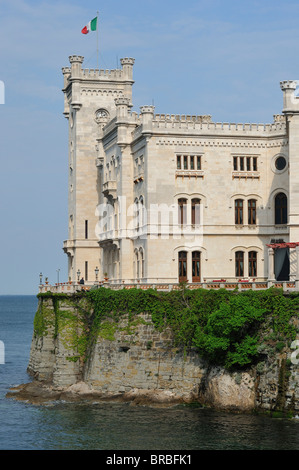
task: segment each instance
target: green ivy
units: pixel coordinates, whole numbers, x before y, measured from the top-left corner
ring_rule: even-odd
[[[127,334],[130,334],[141,320],[137,315],[144,313],[149,315],[156,328],[160,331],[170,328],[173,334],[174,346],[182,348],[186,351],[191,348],[196,349],[201,356],[211,363],[230,369],[248,367],[253,364],[264,360],[266,354],[276,346],[276,350],[281,351],[285,345],[296,337],[297,330],[291,319],[299,313],[299,294],[285,295],[282,290],[272,288],[262,292],[249,290],[241,293],[237,291],[197,289],[191,290],[182,285],[180,289],[167,292],[161,292],[154,289],[143,290],[138,288],[116,290],[101,288],[71,296],[51,294],[51,298],[56,297],[54,303],[57,325],[72,323],[69,313],[58,308],[59,301],[70,302],[76,309],[79,318],[81,335],[75,323],[69,338],[82,358],[99,335],[112,341],[120,318],[124,315],[128,316]],[[37,316],[35,324],[42,324],[42,320]],[[44,327],[40,326],[40,331],[44,331]]]

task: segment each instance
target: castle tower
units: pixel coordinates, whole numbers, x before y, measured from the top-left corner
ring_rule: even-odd
[[[298,195],[299,177],[299,98],[294,94],[297,87],[297,81],[287,80],[280,83],[281,88],[283,92],[283,112],[286,116],[289,147],[289,195],[288,210],[289,218],[288,222],[289,226],[289,237],[291,242],[299,242],[299,199]]]
[[[101,182],[98,178],[98,173],[96,165],[97,157],[100,157],[97,144],[100,139],[103,127],[112,119],[116,117],[117,110],[115,102],[116,98],[125,98],[131,105],[132,97],[133,73],[134,59],[130,58],[121,59],[121,69],[112,70],[82,69],[84,57],[75,55],[69,57],[70,66],[62,69],[64,80],[64,114],[69,124],[69,171],[68,194],[68,238],[64,243],[63,249],[68,256],[68,277],[73,281],[77,281],[77,276],[84,277],[85,281],[93,283],[95,279],[95,270],[100,264],[100,250],[95,233],[95,229],[98,219],[95,212],[99,202],[99,197],[102,193]]]

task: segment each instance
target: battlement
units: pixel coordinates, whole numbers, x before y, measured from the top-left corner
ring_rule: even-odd
[[[281,135],[286,134],[286,125],[285,120],[276,118],[275,122],[267,124],[261,123],[240,123],[218,122],[212,122],[211,116],[207,115],[192,116],[190,115],[170,115],[158,114],[153,117],[152,126],[153,132],[167,130],[167,132],[171,132],[172,128],[175,131],[186,132],[188,131],[197,132],[201,134],[205,133],[209,134],[230,135],[236,136],[243,135],[254,136]]]
[[[108,79],[115,79],[113,80],[122,79],[123,77],[123,71],[120,69],[114,69],[110,70],[106,69],[107,70],[101,69],[82,69],[81,73],[81,77],[83,78],[96,79],[103,79],[101,78]]]
[[[65,86],[73,80],[79,80],[122,81],[133,83],[133,66],[136,59],[130,58],[124,58],[120,60],[121,65],[121,69],[110,69],[86,68],[81,68],[84,61],[84,56],[73,55],[69,57],[70,67],[63,67],[62,72],[65,78]]]

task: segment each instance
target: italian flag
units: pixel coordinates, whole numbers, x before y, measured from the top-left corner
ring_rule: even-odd
[[[91,31],[96,31],[97,27],[97,17],[96,17],[90,21],[81,31],[84,34],[88,34],[90,30]]]

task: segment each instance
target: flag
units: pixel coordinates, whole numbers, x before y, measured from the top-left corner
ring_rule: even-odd
[[[97,27],[97,17],[96,17],[90,21],[81,31],[84,35],[85,34],[89,33],[89,31],[96,31]]]

